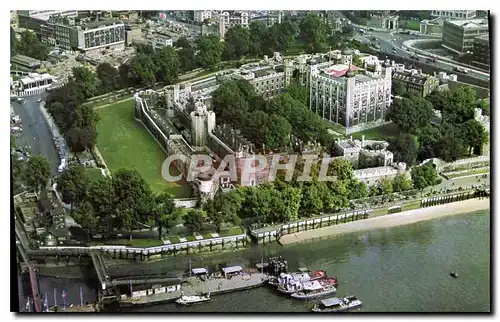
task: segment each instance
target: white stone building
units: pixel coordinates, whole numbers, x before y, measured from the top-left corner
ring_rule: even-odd
[[[346,133],[352,133],[370,127],[379,125],[384,119],[388,109],[392,102],[391,97],[392,71],[391,67],[387,67],[380,71],[380,75],[374,74],[353,74],[358,69],[355,66],[343,64],[336,64],[336,65],[319,68],[315,65],[310,67],[310,108],[327,120],[331,122],[338,123],[346,127]]]
[[[219,33],[221,38],[224,38],[226,32],[232,27],[238,25],[248,28],[249,24],[249,16],[248,12],[244,11],[224,11],[219,14]]]
[[[195,10],[193,14],[193,20],[198,23],[202,23],[203,22],[207,19],[211,19],[212,17],[212,10]]]

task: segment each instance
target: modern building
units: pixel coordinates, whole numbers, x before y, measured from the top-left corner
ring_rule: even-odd
[[[13,93],[19,96],[24,96],[31,95],[40,94],[44,92],[53,85],[53,83],[56,79],[53,75],[47,74],[29,73],[28,75],[22,78],[17,81],[15,81],[11,89],[12,93]]]
[[[465,53],[473,51],[474,43],[474,38],[489,32],[488,19],[476,19],[474,20],[455,20],[445,21],[443,25],[442,47],[447,49],[456,53]]]
[[[490,39],[489,34],[485,34],[474,39],[473,55],[474,59],[472,63],[478,67],[485,70],[490,70],[490,64],[491,60],[490,55]]]
[[[391,97],[392,71],[391,67],[386,67],[382,72],[370,74],[355,73],[357,67],[347,64],[338,64],[319,68],[313,64],[310,68],[310,108],[327,120],[334,123],[338,123],[346,127],[346,132],[351,133],[375,126],[382,123],[392,102]]]
[[[193,13],[193,20],[198,23],[202,23],[207,19],[211,19],[212,17],[212,10],[195,10]]]
[[[106,48],[114,46],[125,45],[125,27],[123,23],[115,20],[108,20],[104,21],[94,21],[76,26],[78,30],[78,49],[82,51],[97,50],[95,49]]]
[[[169,35],[155,32],[155,33],[151,34],[146,37],[146,43],[154,48],[154,49],[158,49],[167,46],[173,46],[173,40]]]
[[[443,17],[449,19],[472,19],[476,17],[476,10],[433,10],[431,14],[432,16],[439,17]]]
[[[59,16],[63,17],[74,18],[78,17],[78,10],[17,10],[18,18],[18,27],[23,28],[29,29],[35,31],[35,33],[40,34],[40,28],[44,23],[48,21],[51,16]]]
[[[244,11],[225,11],[219,14],[219,33],[221,38],[224,38],[226,32],[232,27],[238,25],[248,28],[249,24],[249,16],[248,12]]]
[[[425,97],[431,93],[439,87],[439,80],[437,77],[422,73],[414,69],[412,70],[396,71],[392,76],[392,82],[402,84],[407,92],[410,92],[422,97]]]
[[[58,47],[65,50],[76,50],[78,47],[78,32],[75,27],[75,23],[74,19],[65,17],[57,16],[51,16],[45,23],[40,26],[40,35],[42,43],[49,45]]]

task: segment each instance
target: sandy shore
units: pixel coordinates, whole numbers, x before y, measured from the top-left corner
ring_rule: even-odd
[[[457,214],[471,212],[488,209],[490,208],[490,199],[471,199],[464,201],[457,202],[431,207],[423,208],[381,216],[353,222],[307,231],[300,232],[283,236],[280,240],[281,244],[290,244],[303,241],[314,238],[318,238],[348,233],[383,228],[387,228],[415,223],[421,221]]]

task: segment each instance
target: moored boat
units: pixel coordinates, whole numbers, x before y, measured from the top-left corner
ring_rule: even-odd
[[[323,300],[318,304],[313,307],[312,311],[317,312],[342,312],[354,309],[360,307],[362,304],[362,302],[354,296],[347,296],[343,298],[338,298],[336,297]]]
[[[320,281],[317,280],[303,283],[303,289],[290,295],[291,297],[297,299],[309,299],[329,295],[335,293],[336,289],[334,285],[335,281],[333,280],[322,280]]]
[[[185,305],[189,305],[201,303],[211,301],[210,294],[209,292],[208,294],[204,295],[193,295],[189,296],[183,295],[178,299],[175,302],[178,304]]]

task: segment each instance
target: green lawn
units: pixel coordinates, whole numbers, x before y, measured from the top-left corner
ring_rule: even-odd
[[[415,21],[411,20],[413,21],[408,21],[407,24],[406,29],[414,30],[416,31],[420,31],[420,23],[419,21]]]
[[[365,130],[360,132],[354,133],[351,135],[355,138],[361,139],[364,134],[365,139],[378,140],[384,140],[395,137],[401,134],[401,132],[396,124],[392,123],[390,123],[377,127]]]
[[[96,181],[102,178],[103,178],[103,176],[101,171],[99,168],[95,168],[91,167],[92,168],[85,168],[85,171],[87,175],[91,181]]]
[[[121,168],[136,169],[149,184],[152,190],[156,192],[163,190],[167,186],[176,197],[189,197],[191,193],[190,186],[167,182],[161,177],[161,166],[166,157],[164,152],[142,124],[134,119],[134,108],[133,101],[126,101],[117,103],[111,105],[97,110],[100,118],[97,129],[99,134],[97,140],[97,145],[108,167],[112,174]]]
[[[485,174],[490,172],[490,168],[484,168],[480,169],[473,169],[473,170],[458,174],[454,174],[448,175],[445,173],[443,174],[445,175],[450,179],[466,176],[471,175],[480,175]]]
[[[242,227],[233,227],[227,230],[221,230],[219,235],[222,237],[227,236],[238,235],[243,233],[243,230],[240,228]]]

